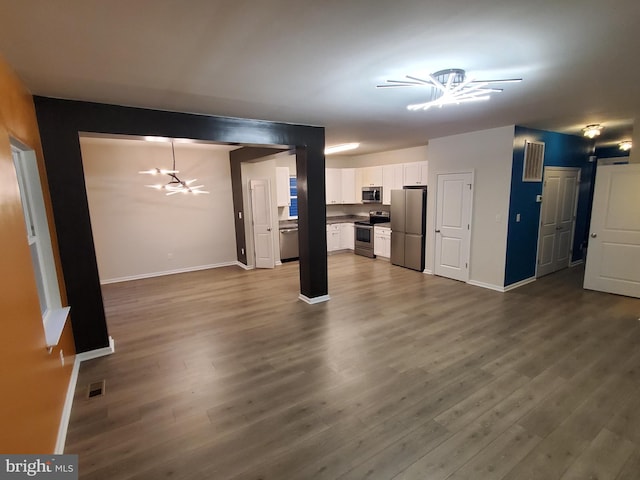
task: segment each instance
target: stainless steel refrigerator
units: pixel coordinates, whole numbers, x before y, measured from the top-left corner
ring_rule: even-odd
[[[426,202],[427,192],[426,187],[413,187],[400,190],[391,190],[391,263],[397,265],[420,271],[424,271],[425,260]]]

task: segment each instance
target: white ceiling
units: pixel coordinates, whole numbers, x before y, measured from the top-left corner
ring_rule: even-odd
[[[587,123],[601,123],[606,127],[602,139],[614,141],[630,138],[633,119],[640,116],[640,62],[636,61],[640,44],[640,2],[636,0],[395,0],[228,0],[56,0],[0,0],[0,51],[34,94],[171,110],[326,126],[327,144],[361,142],[360,153],[426,144],[430,138],[512,124],[578,134]],[[376,89],[375,85],[407,75],[422,76],[447,68],[462,68],[477,79],[522,77],[524,82],[504,85],[504,92],[493,96],[492,100],[417,112],[406,110],[406,104],[426,101],[420,89]]]

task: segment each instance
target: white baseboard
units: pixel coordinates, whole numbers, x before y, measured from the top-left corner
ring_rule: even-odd
[[[111,335],[109,338],[109,346],[103,348],[81,353],[76,355],[69,383],[61,417],[54,454],[63,454],[64,450],[73,401],[77,384],[78,375],[81,362],[92,359],[112,354],[115,350],[115,343]]]
[[[252,265],[246,265],[241,262],[238,261],[234,264],[244,269],[245,270],[253,270],[255,267]]]
[[[496,291],[503,293],[505,291],[503,286],[500,286],[483,282],[472,280],[468,280],[467,284],[484,288]]]
[[[433,275],[433,271],[429,269],[427,269],[425,268],[423,272],[424,274]]]
[[[229,262],[225,262],[214,264],[196,266],[164,271],[147,273],[101,280],[99,284],[103,285],[150,278],[168,275],[192,272],[197,271],[237,265],[241,262],[233,261]]]
[[[467,283],[471,285],[477,286],[488,289],[503,293],[507,292],[514,289],[536,281],[536,277],[531,277],[507,286],[501,286],[473,280],[469,280]]]
[[[76,360],[79,360],[80,362],[109,355],[115,352],[115,343],[112,337],[109,335],[109,346],[85,352],[76,355]]]
[[[536,277],[534,276],[504,287],[503,291],[506,292],[517,288],[531,283],[536,281]]]
[[[330,300],[330,296],[326,295],[310,298],[302,294],[301,293],[298,297],[298,298],[306,303],[311,304],[316,304],[328,301]]]
[[[570,268],[573,267],[577,266],[584,263],[584,261],[585,260],[581,259],[570,263],[569,266]]]

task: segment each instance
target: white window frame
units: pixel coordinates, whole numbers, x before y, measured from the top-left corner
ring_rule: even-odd
[[[25,221],[25,231],[32,260],[35,281],[39,299],[47,347],[51,348],[58,344],[71,307],[62,307],[59,287],[51,239],[36,156],[34,151],[14,139],[11,139],[11,149],[19,187]]]

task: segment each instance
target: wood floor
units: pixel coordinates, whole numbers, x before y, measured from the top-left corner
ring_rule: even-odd
[[[638,480],[640,469],[640,300],[581,290],[582,269],[565,270],[504,294],[392,266],[388,262],[345,254],[329,256],[330,302],[311,306],[298,300],[298,266],[293,262],[272,270],[246,271],[233,267],[103,286],[110,333],[116,341],[116,354],[82,363],[65,452],[79,454],[81,479],[381,479],[458,480],[595,479]],[[105,395],[87,399],[87,384],[105,379]]]

